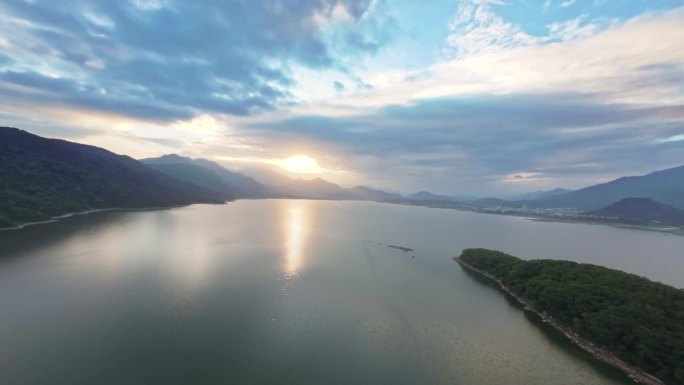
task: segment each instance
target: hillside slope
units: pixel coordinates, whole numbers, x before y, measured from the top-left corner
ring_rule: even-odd
[[[210,190],[221,196],[223,196],[229,199],[240,195],[240,192],[231,185],[225,182],[211,171],[195,165],[178,163],[180,164],[148,164],[148,166],[162,173],[177,179],[195,184],[196,185]]]
[[[586,212],[585,215],[595,216],[600,218],[613,219],[617,221],[628,223],[651,223],[673,225],[684,225],[684,211],[672,206],[658,202],[648,198],[625,198],[611,205],[601,209]]]
[[[623,177],[609,182],[588,187],[555,197],[551,197],[538,200],[543,206],[554,207],[572,207],[585,210],[599,209],[626,198],[635,197],[643,197],[674,206],[680,209],[684,209],[684,166],[649,173],[648,175]]]
[[[275,197],[276,194],[268,187],[251,177],[238,172],[232,171],[227,169],[215,162],[201,158],[195,158],[195,159],[174,154],[168,154],[160,157],[143,159],[140,161],[148,165],[153,166],[170,174],[170,175],[195,182],[192,178],[201,178],[200,185],[204,185],[208,183],[214,188],[240,198],[258,198]],[[196,176],[188,172],[194,168]]]
[[[26,222],[41,220],[71,212],[105,208],[139,208],[184,205],[194,203],[221,203],[227,198],[202,187],[170,177],[159,172],[129,157],[115,154],[101,148],[74,143],[62,140],[43,138],[15,128],[0,127],[0,215],[0,227]]]

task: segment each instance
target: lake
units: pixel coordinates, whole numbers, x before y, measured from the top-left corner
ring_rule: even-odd
[[[523,218],[378,203],[293,200],[245,200],[222,205],[196,205],[168,210],[97,213],[0,233],[0,384],[19,384],[506,384],[510,385],[625,384],[634,383],[616,370],[597,362],[516,306],[487,282],[463,270],[451,258],[467,247],[492,247],[525,258],[553,258],[595,263],[634,273],[679,287],[684,287],[684,236],[590,224],[537,222]],[[390,244],[413,248],[412,253],[390,248]]]

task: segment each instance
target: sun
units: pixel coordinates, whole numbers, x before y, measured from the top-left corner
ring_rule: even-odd
[[[296,173],[309,174],[317,174],[322,172],[323,170],[315,159],[307,155],[301,154],[297,154],[299,155],[294,155],[287,158],[282,161],[280,166],[284,169],[290,172]]]

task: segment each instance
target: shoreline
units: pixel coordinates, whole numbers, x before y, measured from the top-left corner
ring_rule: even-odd
[[[617,228],[637,230],[664,233],[675,235],[684,236],[684,228],[676,227],[673,226],[665,227],[650,226],[645,224],[633,224],[617,222],[595,220],[595,221],[584,219],[586,218],[564,218],[542,217],[530,217],[521,215],[520,217],[523,217],[536,222],[572,223],[594,225],[603,225]]]
[[[658,227],[654,226],[603,221],[594,221],[583,218],[577,218],[567,217],[565,218],[546,216],[525,215],[521,213],[504,213],[488,212],[460,207],[445,207],[419,204],[376,201],[367,201],[365,202],[383,203],[387,204],[452,210],[482,214],[516,217],[525,219],[535,222],[564,223],[575,224],[598,225],[603,225],[616,228],[655,232],[680,236],[684,236],[684,227]],[[136,208],[110,208],[94,209],[77,212],[71,212],[40,221],[20,223],[13,226],[0,227],[0,231],[18,230],[35,225],[51,223],[67,218],[79,215],[110,211],[138,211],[159,210],[190,206],[194,204],[226,204],[228,201],[221,203],[192,203],[185,205]],[[240,198],[234,200],[254,200],[289,199],[322,200],[320,199],[298,198]],[[330,201],[347,201],[333,199]],[[351,200],[355,203],[361,201]]]
[[[540,317],[542,321],[550,325],[559,332],[563,334],[566,338],[596,359],[612,366],[624,372],[630,378],[636,382],[647,385],[665,385],[662,381],[652,375],[633,365],[624,362],[613,353],[600,347],[596,346],[590,341],[578,335],[568,327],[562,325],[546,314],[539,312],[533,308],[531,303],[511,290],[498,279],[492,275],[470,265],[459,258],[459,257],[452,258],[461,266],[466,269],[489,279],[497,283],[500,289],[515,299],[526,310],[528,310]]]
[[[381,202],[384,203],[397,204],[407,206],[425,207],[426,208],[456,210],[465,212],[469,212],[481,214],[505,216],[522,218],[536,222],[565,223],[576,224],[603,225],[617,228],[638,230],[656,232],[681,236],[684,236],[684,227],[677,227],[673,226],[663,227],[652,226],[647,224],[633,224],[610,221],[592,220],[588,218],[572,217],[559,217],[510,212],[491,212],[479,210],[475,208],[441,206],[437,205],[393,202]]]
[[[30,226],[52,223],[75,216],[85,215],[103,212],[116,211],[128,212],[164,210],[190,206],[194,204],[206,204],[204,203],[192,203],[187,205],[163,206],[159,206],[136,208],[110,208],[94,209],[76,212],[72,212],[52,217],[46,220],[22,223],[12,226],[4,227],[0,227],[0,231],[7,231],[20,230]]]

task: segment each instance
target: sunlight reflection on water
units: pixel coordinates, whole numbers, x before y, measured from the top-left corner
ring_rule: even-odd
[[[284,207],[285,211],[285,221],[283,221],[285,242],[285,253],[283,261],[283,274],[288,278],[295,277],[300,271],[304,262],[307,243],[309,234],[310,220],[310,208],[307,202],[297,201],[291,201]]]

